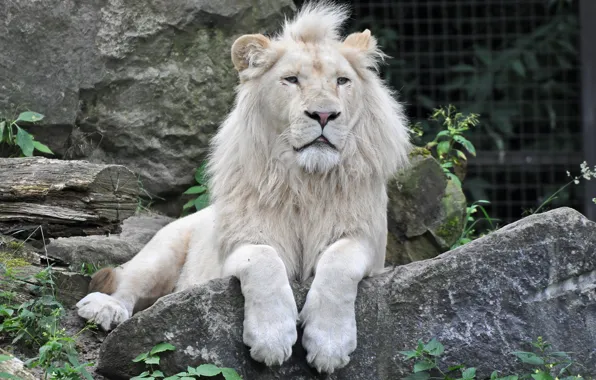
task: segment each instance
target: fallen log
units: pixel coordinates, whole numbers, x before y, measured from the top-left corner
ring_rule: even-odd
[[[33,157],[29,158],[0,158],[0,234],[25,237],[42,227],[45,238],[52,237],[80,236],[119,233],[121,221],[135,214],[139,192],[138,182],[133,172],[121,165],[111,165],[95,164],[84,161],[69,161]]]

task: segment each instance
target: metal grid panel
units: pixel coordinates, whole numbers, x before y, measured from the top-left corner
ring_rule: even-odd
[[[355,0],[351,2],[354,12],[354,22],[350,29],[370,28],[378,37],[385,51],[393,57],[383,73],[394,88],[399,89],[412,120],[425,120],[433,106],[453,104],[464,110],[481,113],[482,125],[471,137],[478,150],[478,158],[470,161],[465,187],[470,199],[489,199],[492,203],[490,213],[506,223],[519,219],[524,211],[533,208],[568,181],[566,170],[577,172],[583,158],[582,151],[578,47],[577,8],[556,10],[546,4],[550,0],[421,0],[377,1]],[[584,195],[579,185],[561,195],[556,205],[567,205],[582,211]]]

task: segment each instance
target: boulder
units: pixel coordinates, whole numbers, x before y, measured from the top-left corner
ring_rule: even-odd
[[[557,350],[571,352],[578,363],[584,365],[583,376],[596,376],[596,352],[593,348],[596,334],[596,224],[568,207],[528,217],[457,249],[434,258],[394,268],[361,284],[357,301],[358,346],[346,367],[327,377],[331,379],[399,379],[412,372],[412,363],[404,362],[398,351],[414,348],[418,339],[426,340],[435,337],[446,346],[444,364],[464,363],[478,368],[478,378],[487,377],[492,370],[515,371],[521,368],[511,354],[512,350],[527,349],[527,342],[542,336]],[[243,299],[237,279],[223,278],[186,291],[164,297],[151,307],[127,320],[108,335],[100,350],[99,371],[111,379],[125,379],[143,370],[131,360],[136,356],[163,341],[173,344],[178,350],[163,354],[160,367],[168,375],[205,362],[234,368],[246,379],[321,379],[306,363],[304,350],[298,342],[289,361],[278,367],[269,368],[252,360],[242,341]],[[293,284],[299,308],[303,305],[308,284]]]
[[[121,164],[140,174],[143,185],[149,193],[164,196],[178,194],[192,182],[194,170],[205,156],[208,140],[232,105],[237,76],[230,59],[230,47],[238,35],[276,30],[285,13],[290,14],[295,8],[291,0],[270,1],[266,0],[91,0],[87,1],[65,0],[26,1],[0,1],[0,12],[3,20],[0,24],[0,112],[12,112],[16,107],[29,109],[45,114],[43,124],[25,127],[61,156],[68,158],[85,158],[93,162]]]
[[[411,163],[408,168],[399,172],[388,185],[388,194],[389,198],[388,209],[388,240],[386,258],[386,265],[400,265],[419,260],[431,258],[448,250],[457,241],[465,225],[466,205],[466,198],[461,188],[452,181],[447,179],[439,163],[432,157],[430,152],[423,148],[416,148],[410,155]]]
[[[157,231],[172,221],[172,218],[156,214],[136,215],[123,221],[121,234],[116,235],[100,236],[75,237],[51,239],[46,248],[48,256],[58,259],[78,271],[83,264],[91,264],[97,267],[122,264],[129,260],[140,251],[147,242],[154,236]]]

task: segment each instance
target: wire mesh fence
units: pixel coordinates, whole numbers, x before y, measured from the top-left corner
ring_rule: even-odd
[[[519,219],[523,213],[536,208],[547,197],[569,181],[566,171],[577,172],[583,158],[580,98],[578,1],[558,0],[422,0],[376,1],[354,0],[350,2],[353,11],[352,30],[371,29],[384,49],[391,57],[382,73],[392,87],[398,89],[411,120],[425,122],[433,107],[453,104],[463,111],[481,114],[481,124],[470,136],[478,151],[477,157],[469,161],[464,188],[470,200],[485,199],[491,201],[490,213],[505,223]],[[558,195],[552,206],[565,205],[584,211],[583,192],[581,183]],[[433,124],[426,124],[425,129],[432,135]]]

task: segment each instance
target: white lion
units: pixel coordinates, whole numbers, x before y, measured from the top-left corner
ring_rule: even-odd
[[[79,316],[96,322],[107,330],[162,296],[225,276],[236,276],[240,281],[245,301],[244,340],[255,360],[271,365],[284,363],[297,339],[296,323],[298,318],[304,329],[302,342],[307,352],[307,361],[320,372],[331,372],[346,365],[356,346],[355,302],[359,281],[383,269],[386,240],[386,182],[407,160],[410,144],[402,108],[382,82],[375,69],[383,54],[368,30],[341,39],[339,29],[349,15],[345,8],[327,3],[306,5],[293,21],[287,21],[281,33],[271,39],[259,34],[241,36],[232,46],[232,59],[240,78],[236,104],[214,138],[209,170],[212,205],[197,213],[178,220],[165,227],[130,261],[119,267],[100,271],[93,278],[89,294],[77,304]],[[315,275],[303,309],[299,316],[289,280],[305,280]]]

